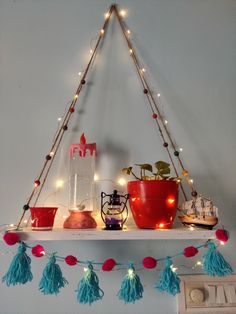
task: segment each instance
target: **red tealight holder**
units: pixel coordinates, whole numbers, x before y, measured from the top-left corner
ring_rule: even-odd
[[[41,231],[51,230],[53,228],[54,220],[58,207],[32,207],[30,208],[31,214],[31,226],[32,230],[36,230]]]

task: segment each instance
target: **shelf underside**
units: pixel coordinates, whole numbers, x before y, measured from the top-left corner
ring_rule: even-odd
[[[69,240],[159,240],[186,240],[190,239],[194,240],[201,239],[211,239],[215,238],[215,230],[210,230],[198,229],[192,231],[186,228],[168,229],[157,230],[143,229],[138,229],[133,227],[131,228],[127,228],[124,230],[103,230],[102,228],[90,229],[71,229],[55,228],[49,231],[35,231],[30,228],[26,228],[19,232],[21,240],[28,241],[35,241],[42,240],[40,241]]]

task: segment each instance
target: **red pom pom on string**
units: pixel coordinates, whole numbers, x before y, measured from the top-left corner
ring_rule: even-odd
[[[215,233],[216,238],[220,241],[225,242],[227,242],[229,238],[229,236],[228,232],[224,229],[217,229]]]
[[[34,187],[37,188],[40,184],[40,180],[35,180],[34,183]]]
[[[65,261],[67,265],[71,266],[75,266],[76,265],[78,261],[77,258],[71,255],[69,255],[65,257]]]
[[[149,256],[150,257],[145,257],[142,262],[144,268],[148,269],[152,269],[156,267],[157,266],[157,262],[155,258],[154,260],[154,258]]]
[[[190,257],[194,257],[198,252],[198,249],[197,248],[193,246],[188,246],[190,247],[186,247],[183,252],[183,255],[188,258]]]
[[[45,255],[45,251],[43,246],[39,245],[35,245],[37,246],[34,246],[31,250],[33,256],[37,257],[41,257]]]
[[[153,113],[152,117],[154,118],[152,119],[157,119],[157,117],[158,117],[156,113]]]
[[[6,244],[11,246],[16,244],[16,243],[20,241],[20,236],[16,233],[8,232],[4,234],[3,239],[4,240]]]
[[[116,262],[115,260],[111,258],[112,259],[108,259],[103,263],[102,268],[103,271],[112,271],[115,266],[116,266]]]
[[[72,113],[76,110],[72,107],[70,109],[69,107],[69,112]]]

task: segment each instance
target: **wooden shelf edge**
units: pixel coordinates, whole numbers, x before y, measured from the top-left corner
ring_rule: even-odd
[[[26,241],[53,241],[76,240],[202,240],[215,239],[215,230],[197,230],[191,231],[186,228],[171,229],[159,230],[152,230],[132,228],[133,229],[128,228],[124,230],[112,231],[100,229],[71,229],[55,228],[50,231],[34,231],[29,228],[27,228],[17,232],[20,234],[21,240]]]

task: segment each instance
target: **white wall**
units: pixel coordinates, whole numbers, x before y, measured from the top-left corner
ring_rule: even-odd
[[[235,228],[235,185],[236,171],[235,162],[236,148],[235,141],[236,91],[235,86],[236,34],[235,30],[236,12],[236,2],[228,0],[223,1],[215,0],[199,1],[175,0],[128,0],[119,3],[128,9],[127,22],[133,33],[132,37],[155,90],[160,90],[162,95],[162,109],[168,120],[171,132],[177,144],[183,148],[183,159],[197,184],[198,190],[213,197],[220,209],[221,222],[231,231],[231,240],[223,250],[226,258],[236,267],[235,248],[236,235]],[[72,98],[78,83],[78,72],[86,66],[91,39],[95,38],[102,24],[104,13],[111,4],[106,0],[47,0],[0,0],[0,81],[1,113],[0,117],[1,157],[0,177],[1,215],[0,224],[16,222],[21,212],[21,208],[29,194],[34,179],[38,173],[57,126],[57,119],[64,111],[67,102]],[[138,162],[153,162],[167,157],[164,153],[147,104],[117,24],[112,22],[106,41],[90,76],[69,131],[59,155],[49,187],[51,189],[56,178],[65,175],[67,167],[65,156],[70,142],[78,141],[81,132],[85,131],[89,139],[96,141],[101,154],[112,153],[113,178],[119,177],[119,167]],[[153,288],[158,275],[155,271],[140,271],[140,275],[145,287],[144,298],[134,305],[124,306],[116,297],[123,273],[98,274],[105,293],[104,299],[90,307],[77,304],[74,290],[81,276],[81,270],[70,269],[65,265],[61,266],[70,284],[58,297],[42,296],[37,287],[45,261],[33,259],[34,282],[24,286],[8,288],[0,284],[0,313],[12,314],[25,313],[104,313],[145,313],[176,314],[176,299],[156,292]],[[131,259],[137,262],[147,255],[164,256],[180,250],[190,242],[182,241],[158,241],[90,242],[44,242],[46,250],[59,252],[63,255],[74,254],[83,259],[103,260],[110,257],[125,261]],[[0,276],[4,274],[13,255],[5,253],[10,249],[0,242]],[[101,176],[109,176],[104,167],[100,164]],[[177,264],[186,264],[186,260],[179,258]],[[186,268],[181,267],[180,272],[191,272]]]

